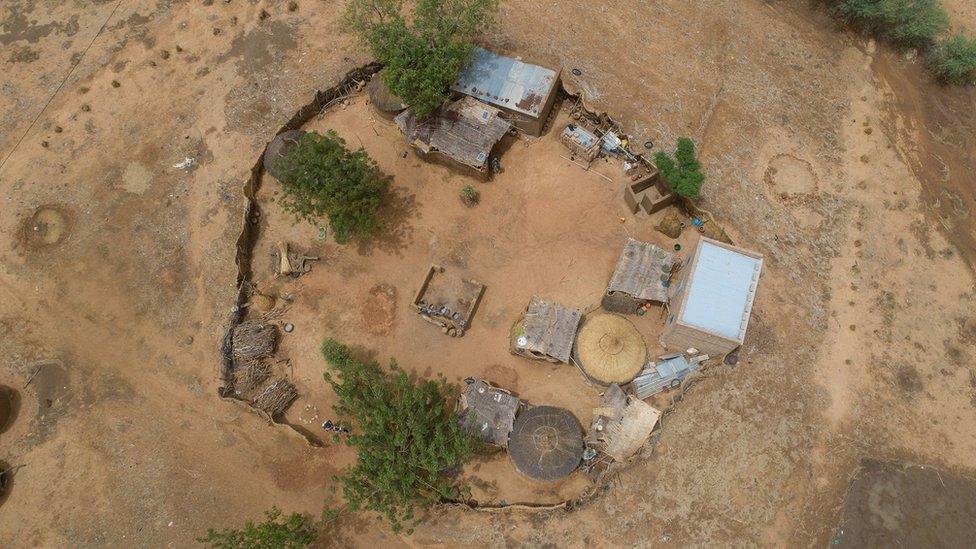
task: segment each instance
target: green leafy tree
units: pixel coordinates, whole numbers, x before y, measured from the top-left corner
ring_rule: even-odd
[[[455,471],[471,458],[474,441],[460,427],[446,405],[453,388],[443,380],[413,380],[392,361],[388,371],[375,362],[365,362],[355,357],[349,348],[330,338],[322,344],[322,353],[332,368],[324,376],[340,400],[333,410],[342,417],[351,419],[351,432],[345,441],[357,451],[357,463],[338,478],[350,511],[369,510],[385,516],[396,533],[406,524],[415,521],[415,508],[426,508],[435,503],[460,497],[468,491],[448,472]]]
[[[377,212],[389,183],[389,178],[383,175],[376,164],[362,148],[352,151],[346,148],[344,140],[331,130],[324,135],[314,132],[306,133],[287,155],[274,161],[282,186],[282,195],[277,202],[286,210],[293,213],[297,218],[316,224],[323,216],[328,218],[335,240],[343,244],[353,237],[368,238],[380,225]]]
[[[938,0],[838,0],[837,5],[838,12],[855,26],[869,33],[903,47],[912,48],[923,48],[931,45],[938,35],[944,32],[949,26],[949,18],[946,12],[939,4]]]
[[[296,513],[285,516],[278,508],[274,507],[269,511],[265,512],[266,520],[260,523],[247,521],[243,529],[227,529],[220,531],[209,529],[207,536],[197,538],[197,541],[217,549],[296,549],[308,547],[316,540],[318,525],[308,516]]]
[[[955,35],[939,46],[935,52],[930,67],[940,81],[947,83],[966,84],[976,81],[976,39],[971,39],[961,35]]]
[[[687,137],[678,138],[676,150],[673,157],[664,151],[660,151],[655,154],[654,161],[661,175],[675,193],[685,198],[696,198],[700,193],[705,177],[701,170],[701,165],[695,156],[695,150],[693,141]]]
[[[456,78],[459,70],[470,58],[475,39],[491,22],[497,7],[497,0],[417,0],[410,15],[404,15],[404,2],[400,0],[349,0],[343,19],[346,28],[358,34],[377,60],[385,66],[381,76],[388,89],[403,100],[419,118],[427,116],[447,99],[449,87]]]

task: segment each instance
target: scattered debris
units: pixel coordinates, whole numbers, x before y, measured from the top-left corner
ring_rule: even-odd
[[[701,363],[708,359],[708,355],[699,355],[689,360],[681,353],[671,353],[659,357],[657,362],[651,362],[631,381],[631,389],[638,399],[643,400],[667,389],[678,388],[689,374],[698,369]]]

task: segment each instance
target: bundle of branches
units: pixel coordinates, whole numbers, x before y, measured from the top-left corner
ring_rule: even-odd
[[[274,353],[277,343],[279,334],[275,325],[256,321],[245,321],[234,328],[232,339],[232,350],[235,359],[267,357]]]
[[[235,361],[234,380],[234,389],[239,396],[243,396],[252,392],[271,376],[272,369],[271,365],[261,359],[247,358],[239,361]]]
[[[261,410],[267,413],[272,417],[276,417],[285,411],[288,407],[298,396],[298,392],[294,385],[282,378],[278,378],[264,389],[252,402],[252,406]]]

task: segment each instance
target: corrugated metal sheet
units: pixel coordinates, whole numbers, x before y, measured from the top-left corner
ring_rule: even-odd
[[[690,275],[687,299],[680,318],[683,323],[735,340],[743,339],[751,310],[762,265],[762,259],[749,256],[703,239],[700,243],[697,260]]]
[[[565,363],[568,363],[581,318],[581,311],[533,296],[527,309],[524,320],[524,332],[525,344],[518,347],[546,355]]]
[[[554,70],[530,64],[476,47],[470,62],[460,73],[457,82],[450,88],[454,91],[474,97],[482,101],[522,113],[534,117],[538,117],[556,81],[557,74]]]
[[[410,143],[418,142],[434,151],[440,152],[461,163],[480,169],[485,169],[492,149],[511,127],[510,123],[499,116],[500,110],[469,97],[465,97],[437,111],[429,117],[423,120],[417,119],[411,110],[407,110],[396,116],[394,120]]]
[[[674,264],[674,255],[651,244],[628,238],[611,279],[608,288],[608,292],[622,292],[640,299],[664,302],[668,300],[668,292],[665,282],[668,278]]]

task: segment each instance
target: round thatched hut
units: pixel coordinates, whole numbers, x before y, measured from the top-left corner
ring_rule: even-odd
[[[584,373],[593,381],[606,385],[614,383],[623,384],[630,382],[642,369],[646,363],[647,351],[643,338],[631,322],[622,316],[611,314],[600,314],[587,318],[579,332],[574,350],[574,354]]]
[[[263,163],[264,169],[274,177],[279,178],[280,174],[276,172],[273,165],[275,160],[285,156],[298,142],[306,132],[303,130],[288,130],[277,135],[273,138],[266,148],[263,159]]]
[[[367,86],[367,92],[369,96],[371,104],[381,113],[386,116],[391,118],[406,109],[407,107],[399,97],[391,93],[383,81],[382,77],[383,73],[382,70],[371,78]]]
[[[516,468],[520,473],[536,480],[553,481],[564,477],[575,471],[581,460],[583,449],[582,429],[578,421],[572,413],[565,409],[549,406],[538,406],[522,412],[516,417],[508,445],[509,454]]]

